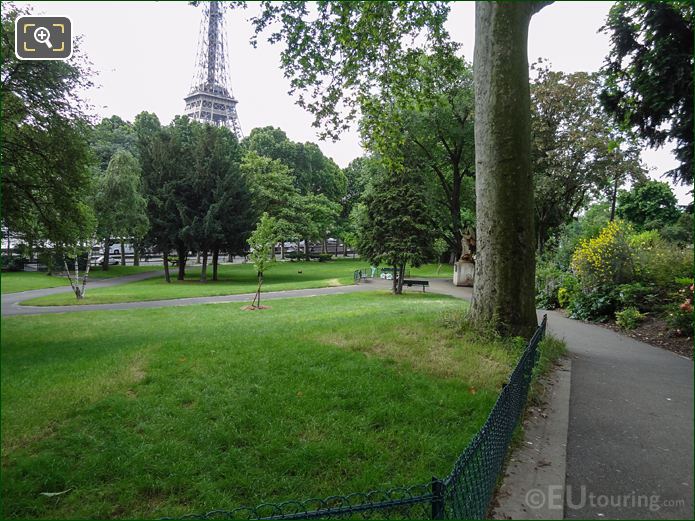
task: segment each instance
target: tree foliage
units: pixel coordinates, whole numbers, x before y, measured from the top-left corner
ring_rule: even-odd
[[[639,147],[629,136],[617,129],[598,102],[600,86],[596,75],[583,72],[567,74],[551,70],[542,62],[535,65],[537,76],[531,87],[532,162],[533,160],[537,242],[541,253],[549,236],[561,226],[572,219],[592,201],[605,198],[613,199],[618,187],[628,180],[645,179],[646,173],[639,159]]]
[[[680,213],[677,207],[677,200],[668,183],[650,180],[636,184],[631,190],[623,190],[619,192],[617,212],[619,216],[636,225],[639,229],[658,230],[673,224],[679,219]]]
[[[119,150],[112,156],[105,173],[97,178],[93,205],[97,220],[97,235],[105,241],[104,269],[108,269],[108,252],[111,238],[119,238],[123,241],[143,238],[149,229],[149,222],[146,212],[147,205],[143,195],[140,165],[135,157],[129,152],[125,150]]]
[[[634,128],[654,147],[664,145],[669,139],[675,142],[675,156],[681,165],[665,174],[674,180],[686,184],[692,184],[693,135],[693,21],[695,10],[692,3],[683,1],[643,2],[619,1],[614,4],[610,11],[605,25],[601,30],[610,35],[611,43],[610,53],[602,70],[606,79],[606,85],[601,96],[604,105],[626,128]]]
[[[426,42],[427,46],[435,48],[449,38],[444,26],[449,10],[446,2],[413,2],[398,0],[392,1],[337,2],[322,1],[310,4],[304,1],[279,3],[268,1],[261,2],[261,14],[253,19],[257,35],[266,30],[271,31],[268,38],[273,44],[282,41],[287,44],[281,52],[282,66],[291,83],[291,93],[298,93],[298,104],[315,116],[315,126],[320,127],[323,135],[336,139],[341,130],[347,129],[358,114],[360,100],[371,95],[374,89],[396,84],[406,78],[398,71],[412,58],[407,50]]]
[[[87,106],[76,94],[91,86],[89,66],[79,52],[79,40],[75,46],[73,57],[67,61],[21,61],[14,54],[15,18],[30,11],[8,4],[2,7],[2,52],[1,85],[3,94],[2,115],[3,224],[12,231],[23,234],[28,240],[47,239],[55,243],[72,243],[91,234],[93,219],[86,201],[91,190],[90,153],[87,143]]]
[[[363,208],[359,213],[358,248],[360,255],[375,265],[384,264],[395,267],[393,293],[401,294],[405,269],[407,265],[418,266],[432,258],[434,253],[433,247],[435,238],[431,232],[433,221],[430,207],[423,198],[420,189],[422,182],[422,174],[417,169],[405,166],[402,171],[389,171],[384,168],[370,182],[363,199]]]

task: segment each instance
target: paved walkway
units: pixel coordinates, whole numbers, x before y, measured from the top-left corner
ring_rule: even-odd
[[[556,312],[548,312],[550,333],[566,341],[572,362],[569,429],[567,451],[567,487],[565,514],[566,518],[672,518],[691,519],[693,508],[693,362],[671,352],[635,340],[602,327],[569,319]],[[249,294],[98,305],[41,307],[18,306],[21,300],[71,290],[67,287],[30,291],[2,296],[2,315],[8,315],[181,306],[196,304],[246,301],[253,297]],[[358,292],[389,287],[390,282],[376,280],[361,285],[264,293],[263,300]],[[448,279],[430,280],[430,291],[470,300],[471,288],[456,288]],[[154,274],[139,274],[95,283],[90,288],[103,287],[143,279]]]
[[[567,455],[567,487],[565,517],[580,519],[604,518],[611,519],[693,519],[693,362],[671,352],[635,340],[605,328],[569,319],[556,312],[549,312],[549,332],[565,340],[572,359],[572,365]]]
[[[63,286],[3,294],[1,295],[2,315],[7,315],[22,314],[12,312],[13,309],[18,308],[20,302],[35,298],[56,294],[73,292],[70,284]],[[164,271],[159,271],[146,272],[125,276],[117,277],[106,279],[92,279],[88,282],[87,287],[88,292],[95,289],[119,285],[131,282],[135,282],[158,276],[163,276]]]

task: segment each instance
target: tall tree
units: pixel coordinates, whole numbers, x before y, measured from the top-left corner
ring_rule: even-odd
[[[639,160],[640,149],[635,141],[615,127],[613,120],[606,115],[597,99],[600,91],[597,75],[580,72],[568,74],[551,70],[547,65],[533,64],[538,76],[531,85],[532,164],[534,173],[536,229],[538,250],[542,253],[547,240],[553,232],[573,218],[593,200],[607,197],[614,202],[617,189],[626,181],[645,178],[646,173]]]
[[[675,156],[681,165],[665,174],[674,180],[690,186],[693,182],[693,25],[695,10],[692,2],[680,1],[646,2],[618,1],[611,7],[606,23],[600,30],[610,35],[611,49],[602,70],[606,83],[601,98],[605,107],[627,128],[634,128],[653,147],[660,147],[672,139],[675,143]]]
[[[118,150],[125,150],[129,152],[138,159],[139,153],[137,142],[137,134],[132,124],[115,115],[108,118],[103,118],[98,124],[94,126],[90,136],[90,143],[92,150],[96,156],[98,164],[102,171],[106,169],[111,159]]]
[[[677,200],[668,183],[651,180],[646,180],[633,186],[630,190],[619,191],[617,213],[621,217],[631,222],[641,229],[661,229],[676,222],[681,217],[677,205]]]
[[[94,197],[94,207],[98,222],[97,233],[104,241],[104,254],[103,269],[108,271],[110,246],[112,238],[121,238],[121,263],[125,265],[125,253],[122,248],[126,240],[133,242],[137,239],[141,239],[148,232],[149,224],[146,212],[147,205],[143,193],[140,165],[133,155],[124,150],[119,150],[113,156],[104,174],[99,176]]]
[[[386,264],[393,267],[393,293],[402,294],[404,276],[407,265],[418,266],[433,257],[434,237],[431,232],[433,221],[430,207],[422,197],[421,188],[423,181],[421,172],[404,162],[401,171],[396,172],[383,169],[379,175],[372,179],[363,199],[364,206],[359,225],[357,246],[361,256],[365,258],[375,265]]]
[[[477,244],[474,291],[471,310],[474,320],[492,325],[505,334],[530,336],[537,325],[535,305],[535,244],[533,179],[531,167],[530,100],[527,48],[528,28],[532,16],[547,3],[541,2],[497,3],[477,2],[474,65],[475,93],[476,207],[476,226]]]
[[[382,93],[380,98],[374,97],[363,102],[363,117],[360,127],[364,143],[373,152],[389,155],[388,146],[398,147],[404,139],[409,146],[413,157],[421,169],[431,173],[432,180],[438,189],[432,202],[437,208],[444,236],[455,259],[461,255],[463,231],[474,212],[474,199],[467,198],[466,184],[473,179],[475,170],[473,134],[474,106],[473,80],[471,66],[457,55],[457,46],[449,45],[429,55],[419,51],[410,52],[417,57],[407,61],[408,66],[401,74],[410,76]]]
[[[0,85],[3,93],[2,114],[2,139],[1,148],[3,179],[2,202],[2,221],[8,229],[32,239],[50,240],[53,244],[74,242],[79,237],[86,235],[91,222],[90,210],[86,202],[91,189],[90,154],[87,142],[86,104],[77,95],[91,86],[89,66],[77,47],[69,61],[21,61],[14,54],[15,22],[17,16],[31,14],[28,10],[5,4],[2,11],[2,61]]]
[[[527,48],[528,25],[531,17],[547,2],[498,3],[479,2],[476,6],[476,48],[474,64],[475,92],[476,203],[479,244],[483,243],[482,262],[475,263],[477,279],[473,309],[475,318],[493,324],[506,334],[529,334],[535,325],[534,292],[535,249],[533,223],[533,189],[530,164],[530,121]],[[287,44],[281,55],[282,64],[294,90],[299,92],[299,103],[315,115],[315,124],[323,126],[324,134],[333,137],[355,117],[364,99],[401,81],[413,48],[421,42],[432,50],[449,44],[445,24],[449,7],[443,2],[323,2],[310,11],[305,2],[275,3],[264,1],[260,15],[254,21],[258,32],[274,25],[271,42],[283,41]]]

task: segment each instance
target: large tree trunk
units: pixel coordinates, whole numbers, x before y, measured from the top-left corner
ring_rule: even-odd
[[[280,251],[281,259],[284,260],[285,258],[285,244],[284,240],[280,242]]]
[[[218,274],[219,254],[219,248],[215,248],[213,251],[212,261],[213,271],[212,280],[217,282],[218,278]]]
[[[400,295],[401,294],[402,294],[405,269],[405,262],[398,267],[397,272],[397,284],[396,293]]]
[[[504,3],[500,2],[477,2],[474,58],[477,247],[472,315],[479,324],[491,324],[502,334],[529,337],[537,325],[535,306],[535,244],[533,183],[530,154],[530,100],[527,49],[528,29],[531,16],[546,4],[539,2]]]
[[[304,240],[305,248],[305,260],[309,261],[310,259],[310,250],[309,241],[306,237]]]
[[[109,268],[110,254],[110,238],[106,238],[104,244],[104,254],[102,264],[102,270],[106,272]]]
[[[124,239],[121,239],[120,244],[121,249],[120,253],[121,261],[121,265],[125,266],[126,265],[125,248],[125,244]]]
[[[163,254],[163,258],[165,277],[166,282],[169,283],[171,282],[169,267],[169,252],[165,250]]]
[[[207,282],[207,272],[208,256],[208,252],[207,248],[204,248],[202,252],[202,263],[200,275],[200,281],[203,282]],[[199,254],[200,256],[200,251]]]
[[[397,266],[393,265],[395,266],[392,266],[393,271],[392,282],[392,290],[393,294],[398,294],[397,287],[398,289],[397,278]]]
[[[347,243],[344,238],[343,241],[343,255],[344,257],[348,257],[348,250]]]
[[[188,251],[184,246],[179,244],[177,247],[178,263],[178,280],[185,281],[185,271]]]
[[[134,240],[133,245],[133,266],[139,266],[140,262],[140,244]]]

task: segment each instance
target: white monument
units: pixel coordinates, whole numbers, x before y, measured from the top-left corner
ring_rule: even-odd
[[[460,258],[454,265],[453,283],[457,286],[473,287],[475,266],[474,262],[475,250],[475,232],[466,228],[462,240],[462,254]]]

